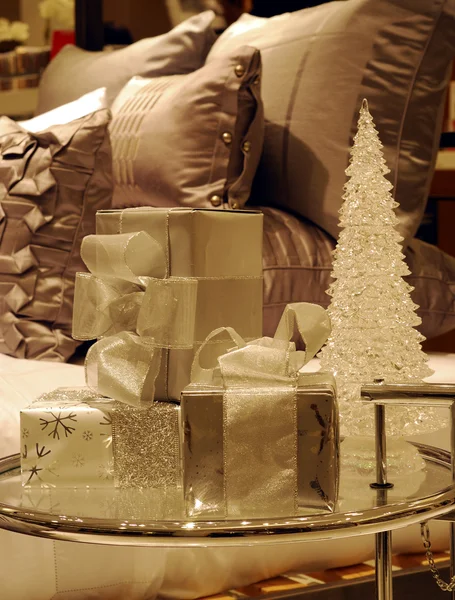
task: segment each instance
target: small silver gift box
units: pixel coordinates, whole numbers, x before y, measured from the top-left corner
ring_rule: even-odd
[[[333,510],[338,497],[339,463],[339,432],[335,382],[331,373],[301,373],[296,391],[296,404],[297,408],[295,438],[296,499],[297,515],[305,509]],[[224,414],[224,390],[219,387],[190,385],[183,391],[181,399],[183,479],[186,509],[188,516],[226,517],[236,513],[235,507],[229,507],[229,498],[226,498],[224,440],[226,422]],[[254,487],[256,483],[255,473],[256,465],[260,469],[266,457],[273,460],[273,449],[269,447],[266,430],[274,427],[274,423],[266,422],[266,413],[264,422],[251,422],[251,439],[238,451],[243,453],[243,460],[251,463],[251,479],[245,484]],[[250,514],[241,514],[246,517],[267,516],[267,509],[263,512],[260,507],[257,512],[253,510]],[[265,493],[272,495],[277,491],[272,485]]]

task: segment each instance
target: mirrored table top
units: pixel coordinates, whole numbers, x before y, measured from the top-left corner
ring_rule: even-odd
[[[19,454],[0,459],[0,528],[36,536],[63,540],[112,545],[155,546],[178,546],[247,545],[309,541],[347,537],[395,529],[445,515],[451,511],[455,502],[455,489],[451,475],[450,454],[440,449],[419,445],[418,449],[425,462],[425,469],[394,481],[394,488],[386,491],[376,491],[370,488],[371,478],[353,474],[342,470],[340,476],[340,497],[334,512],[318,512],[304,509],[297,517],[237,520],[229,519],[188,519],[185,514],[181,490],[90,488],[24,488],[21,484]]]

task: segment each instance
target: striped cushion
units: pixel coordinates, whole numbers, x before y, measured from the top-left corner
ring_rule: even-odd
[[[264,241],[263,258],[264,280],[264,335],[273,335],[279,320],[286,304],[292,302],[312,302],[326,307],[331,299],[324,291],[329,287],[332,258],[332,252],[335,246],[334,239],[312,223],[279,210],[271,208],[263,208],[264,216]],[[412,294],[412,300],[420,306],[418,313],[422,320],[420,331],[428,338],[435,337],[455,328],[455,259],[433,246],[414,238],[410,243],[406,252],[406,259],[412,274],[405,278],[415,288]]]

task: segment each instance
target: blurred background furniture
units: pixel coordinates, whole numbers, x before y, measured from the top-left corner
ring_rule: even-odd
[[[426,211],[417,237],[423,240],[436,245],[442,250],[451,256],[455,256],[455,238],[454,234],[455,212],[455,146],[454,142],[455,130],[455,62],[453,63],[451,80],[448,90],[444,113],[442,141],[444,137],[444,131],[451,135],[446,134],[448,141],[447,146],[443,143],[438,155]],[[428,351],[434,350],[439,351],[453,352],[455,348],[455,330],[436,338],[424,341],[424,349]]]

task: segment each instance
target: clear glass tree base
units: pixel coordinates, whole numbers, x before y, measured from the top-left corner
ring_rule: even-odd
[[[376,479],[376,460],[375,441],[374,437],[367,436],[363,437],[359,436],[351,436],[345,438],[341,444],[340,449],[340,456],[342,468],[347,474],[354,476],[370,476],[373,483]],[[387,479],[392,482],[394,478],[403,477],[417,473],[421,471],[425,468],[425,463],[415,446],[400,437],[393,437],[391,436],[387,438],[386,450],[387,460]]]

